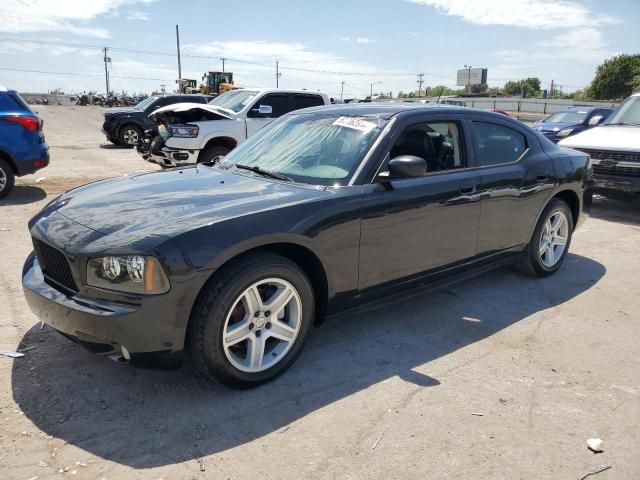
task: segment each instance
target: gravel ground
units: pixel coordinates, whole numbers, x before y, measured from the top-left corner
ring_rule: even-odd
[[[104,145],[99,107],[39,107],[51,151],[51,166],[33,176],[19,179],[16,191],[0,204],[0,351],[30,348],[22,359],[0,356],[0,469],[2,479],[86,478],[91,479],[368,479],[372,478],[485,479],[578,479],[599,464],[610,464],[612,468],[589,478],[601,480],[640,478],[640,345],[640,282],[638,252],[640,237],[640,204],[596,199],[591,219],[576,234],[565,267],[553,277],[536,281],[504,268],[443,290],[329,323],[317,331],[297,364],[277,381],[255,390],[240,392],[205,383],[185,369],[169,371],[139,369],[94,356],[48,328],[40,331],[38,319],[28,310],[20,288],[21,265],[31,248],[26,222],[53,196],[74,186],[101,178],[157,168],[142,161],[133,151]],[[593,454],[585,445],[589,437],[603,438],[605,453]]]

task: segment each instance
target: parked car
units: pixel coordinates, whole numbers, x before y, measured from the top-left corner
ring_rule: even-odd
[[[143,136],[145,130],[157,128],[155,124],[149,120],[149,114],[162,107],[186,101],[199,104],[206,104],[209,98],[202,95],[177,95],[172,95],[154,96],[148,97],[133,107],[118,107],[108,108],[103,112],[104,120],[102,131],[106,136],[108,141],[121,146],[132,147],[136,146]]]
[[[629,97],[599,126],[563,140],[558,145],[582,151],[590,156],[594,171],[594,192],[618,198],[632,199],[640,196],[640,92]]]
[[[511,116],[507,111],[499,109],[493,108],[487,110],[489,111],[501,114],[509,117]]]
[[[591,170],[587,154],[559,148],[523,124],[502,115],[479,110],[397,103],[324,106],[287,114],[237,147],[219,163],[104,180],[71,190],[46,206],[29,224],[35,252],[29,255],[23,269],[23,291],[33,312],[48,325],[96,352],[118,356],[134,363],[159,355],[176,360],[187,348],[198,370],[230,386],[249,387],[271,380],[289,367],[300,353],[314,325],[332,315],[417,288],[426,289],[512,262],[525,273],[542,278],[556,272],[566,259],[573,231],[584,219],[583,208],[589,204]]]
[[[591,128],[603,122],[614,109],[603,107],[571,107],[564,110],[556,112],[547,117],[541,121],[532,125],[533,128],[541,133],[555,143],[563,139]]]
[[[145,142],[140,144],[138,151],[144,159],[158,163],[163,166],[181,166],[199,163],[217,162],[242,142],[276,119],[288,112],[304,108],[330,104],[329,98],[326,94],[301,90],[269,89],[240,89],[224,93],[214,99],[207,105],[201,105],[190,103],[182,103],[158,109],[149,117],[158,123],[158,136],[153,131],[146,135]]]
[[[0,198],[7,196],[14,187],[15,177],[31,174],[49,165],[49,154],[42,128],[44,123],[30,108],[15,90],[9,90],[0,86]]]

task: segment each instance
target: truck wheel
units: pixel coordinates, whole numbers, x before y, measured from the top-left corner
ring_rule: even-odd
[[[120,129],[118,136],[118,144],[130,148],[135,147],[142,138],[143,133],[141,129],[134,125],[126,125]]]
[[[572,237],[573,227],[572,212],[565,201],[555,198],[544,210],[537,224],[530,242],[524,251],[522,257],[516,265],[517,270],[532,276],[544,277],[552,274],[558,270],[565,261]]]
[[[314,316],[314,293],[306,274],[293,261],[272,253],[262,252],[245,256],[225,267],[210,280],[198,297],[190,321],[188,344],[193,364],[206,378],[213,378],[228,386],[235,388],[251,388],[272,380],[289,368],[301,352],[304,344],[311,330]]]
[[[217,146],[213,146],[207,147],[200,153],[198,158],[197,163],[214,164],[218,162],[224,158],[231,150],[223,146],[215,145]]]
[[[7,196],[13,188],[15,180],[13,171],[11,167],[4,159],[0,158],[0,198]]]

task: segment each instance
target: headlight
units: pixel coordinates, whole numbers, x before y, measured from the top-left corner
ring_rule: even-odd
[[[167,292],[170,287],[169,281],[159,261],[155,257],[147,256],[132,255],[128,256],[108,256],[89,259],[87,266],[87,285],[108,289],[139,294],[161,294]]]
[[[179,125],[169,126],[169,131],[172,137],[176,137],[189,138],[193,138],[198,137],[199,127],[195,125],[190,125]]]
[[[564,137],[568,136],[572,133],[574,129],[570,128],[566,129],[564,129],[557,132],[556,136],[560,137]]]

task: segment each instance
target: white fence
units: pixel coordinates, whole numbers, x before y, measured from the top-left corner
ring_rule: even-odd
[[[612,102],[601,102],[581,101],[558,99],[523,99],[516,97],[502,97],[490,98],[484,97],[480,98],[468,97],[447,98],[447,100],[463,101],[465,106],[474,108],[485,109],[489,109],[493,108],[513,112],[533,113],[545,115],[573,106],[579,106],[592,107],[596,106],[615,107],[619,104]]]

